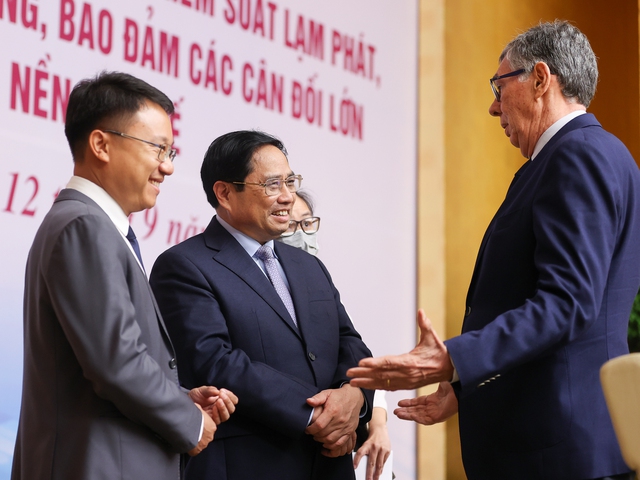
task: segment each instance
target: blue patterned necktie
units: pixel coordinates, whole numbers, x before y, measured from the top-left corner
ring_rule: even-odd
[[[130,225],[126,236],[127,239],[130,243],[144,271],[144,266],[142,260],[141,254],[138,242],[136,237]]]
[[[276,291],[280,297],[289,313],[294,323],[297,327],[297,322],[293,302],[290,293],[279,272],[273,250],[268,245],[262,245],[253,256],[263,261],[268,277]]]

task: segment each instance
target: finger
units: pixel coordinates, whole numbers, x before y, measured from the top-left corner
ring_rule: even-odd
[[[238,398],[232,391],[222,388],[224,389],[220,389],[220,396],[223,398],[228,398],[235,406],[238,402]]]
[[[220,397],[216,396],[207,396],[209,397],[204,397],[204,398],[201,404],[204,407],[209,408],[214,405],[216,404]]]
[[[363,450],[364,445],[358,449],[355,454],[353,460],[354,469],[358,469],[357,468],[362,458],[365,454]]]
[[[215,407],[215,411],[218,412],[221,422],[227,421],[230,417],[231,414],[228,409],[226,404],[221,400],[220,400],[216,403]]]
[[[384,469],[384,465],[388,457],[389,453],[384,451],[380,449],[377,454],[376,459],[376,466],[375,473],[373,479],[374,480],[378,480]]]
[[[398,406],[403,407],[408,407],[423,406],[429,404],[429,398],[435,394],[426,395],[409,399],[403,399],[398,402]]]
[[[421,333],[420,338],[419,345],[423,344],[444,346],[439,338],[439,337],[434,329],[430,320],[426,315],[423,310],[420,309],[418,312],[418,325]]]
[[[328,427],[317,433],[313,437],[316,441],[323,444],[327,448],[331,448],[331,445],[342,446],[348,439],[349,432],[342,429],[337,429],[330,425]]]
[[[418,325],[419,326],[421,330],[428,330],[430,327],[430,321],[426,315],[423,309],[419,309],[417,312],[417,317],[416,317]]]
[[[376,469],[375,466],[375,461],[371,455],[370,454],[368,461],[366,471],[366,480],[373,480]]]
[[[219,396],[220,392],[219,391],[216,387],[210,386],[202,386],[195,389],[203,398],[207,398],[213,396]]]
[[[411,415],[408,409],[406,408],[398,408],[393,411],[393,412],[399,419],[406,420],[411,420]]]
[[[349,368],[346,373],[348,377],[353,378],[373,378],[377,371],[370,367],[366,367],[359,365],[361,366]]]
[[[434,334],[430,320],[422,309],[419,309],[417,315],[417,322],[420,332],[420,336],[419,345],[428,340],[427,339]]]
[[[227,396],[220,397],[220,401],[225,408],[229,413],[230,414],[234,412],[236,408],[236,403],[234,403],[232,399]]]
[[[322,405],[326,402],[329,397],[330,393],[331,392],[327,390],[323,390],[312,397],[307,399],[307,404],[313,407],[316,407]]]

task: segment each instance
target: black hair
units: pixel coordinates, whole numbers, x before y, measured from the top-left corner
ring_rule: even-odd
[[[82,154],[90,133],[97,128],[120,128],[121,124],[135,115],[143,106],[145,102],[149,101],[158,105],[169,115],[173,114],[174,108],[172,101],[162,92],[144,81],[126,73],[103,71],[94,77],[82,80],[75,85],[70,95],[67,107],[65,125],[65,133],[75,162]]]
[[[272,145],[279,149],[286,157],[287,152],[282,142],[275,137],[260,131],[251,131],[245,130],[227,133],[215,139],[210,145],[205,155],[201,169],[201,179],[208,201],[214,208],[218,207],[219,203],[213,189],[214,184],[218,181],[235,182],[242,182],[253,170],[252,160],[255,152],[263,146]],[[234,185],[239,192],[245,185]]]

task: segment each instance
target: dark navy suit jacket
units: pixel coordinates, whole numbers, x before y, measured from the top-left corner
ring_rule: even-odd
[[[628,471],[621,457],[599,381],[599,369],[608,359],[628,353],[626,338],[630,310],[640,282],[640,172],[624,144],[603,129],[592,114],[584,114],[572,120],[556,134],[533,160],[526,163],[517,173],[502,205],[490,224],[482,242],[467,297],[467,309],[461,335],[445,342],[461,380],[455,387],[459,400],[459,415],[463,462],[469,479],[535,479],[554,480],[589,479]]]
[[[304,432],[312,411],[305,400],[324,389],[337,388],[349,380],[346,371],[371,354],[352,325],[326,269],[318,259],[298,249],[275,241],[275,250],[290,285],[298,323],[296,327],[276,291],[258,266],[239,243],[214,218],[204,233],[189,239],[163,253],[156,262],[151,273],[151,283],[177,353],[181,381],[185,386],[207,384],[230,389],[240,398],[237,409],[230,420],[220,425],[214,440],[202,454],[188,461],[186,479],[245,480],[353,479],[354,471],[350,455],[332,459],[320,455],[320,445]],[[373,391],[366,391],[368,415],[360,421],[365,423],[370,416]]]

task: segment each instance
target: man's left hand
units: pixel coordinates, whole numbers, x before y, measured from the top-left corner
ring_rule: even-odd
[[[235,411],[235,407],[238,402],[237,396],[227,389],[218,389],[212,386],[202,386],[190,390],[189,395],[193,402],[201,406],[204,411],[209,414],[217,426],[230,418],[231,414]]]
[[[355,431],[359,422],[359,414],[364,403],[364,397],[360,389],[345,383],[342,388],[324,390],[307,400],[307,403],[315,409],[311,424],[307,428],[305,432],[310,435],[318,442],[323,444],[323,454],[331,457],[340,456],[350,452],[355,446]]]

